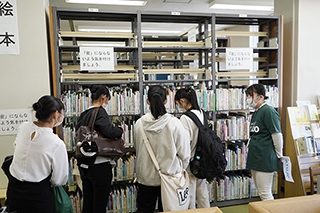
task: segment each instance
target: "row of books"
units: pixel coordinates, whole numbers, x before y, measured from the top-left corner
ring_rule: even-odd
[[[304,136],[306,137],[302,137],[295,140],[296,142],[297,149],[298,155],[307,154],[319,154],[320,152],[320,140],[319,138],[315,138],[311,136]]]
[[[113,169],[113,180],[116,181],[128,180],[132,180],[135,178],[136,170],[136,156],[133,154],[129,155],[124,156],[126,157],[120,158],[118,159],[114,168]]]
[[[121,89],[115,89],[111,88],[109,91],[111,97],[106,108],[109,115],[125,115],[140,114],[140,91],[134,91],[130,88]],[[91,93],[90,89],[83,89],[85,90],[80,89],[79,91],[73,91],[69,90],[65,92],[61,95],[61,100],[65,107],[65,116],[78,116],[84,111],[90,107],[92,103],[91,97]]]
[[[246,174],[241,174],[229,173],[218,178],[217,199],[217,201],[221,201],[232,200],[237,199],[250,198],[258,196],[257,188],[256,187],[253,178],[251,178]],[[275,171],[273,178],[272,190],[273,194],[277,194],[278,178],[277,174]]]
[[[197,100],[200,107],[201,108],[206,111],[214,111],[215,109],[215,95],[213,91],[214,90],[200,89],[194,89],[196,93],[197,97]],[[167,87],[167,98],[166,109],[168,113],[178,113],[179,111],[174,100],[176,92],[181,87]],[[147,97],[149,86],[145,86],[147,87],[144,90],[144,97],[143,95],[144,103],[144,111],[146,112],[150,112],[149,106],[147,104]]]
[[[248,107],[246,104],[246,95],[245,93],[246,89],[242,88],[220,88],[216,89],[216,109],[219,110],[231,110],[248,109]],[[279,107],[279,92],[278,88],[274,85],[265,85],[266,92],[266,96],[270,97],[266,100],[266,103],[274,107]]]
[[[82,211],[81,205],[81,201],[80,192],[79,191],[77,192],[73,192],[70,194],[69,195],[70,199],[72,203],[73,211],[75,213],[81,213]]]
[[[239,170],[244,169],[246,168],[247,154],[247,147],[245,143],[244,142],[230,143],[229,142],[225,145],[227,146],[226,153],[227,162],[226,171],[231,170]]]
[[[123,183],[120,183],[113,185],[111,191],[107,208],[107,212],[110,213],[121,213],[132,212],[136,212],[137,208],[137,190],[136,185],[132,183],[128,183],[122,184]]]
[[[248,139],[249,137],[250,116],[245,117],[243,116],[228,116],[228,118],[224,119],[217,119],[215,126],[216,133],[220,138],[222,140],[241,140]]]
[[[76,139],[76,132],[75,125],[77,118],[66,118],[65,120],[65,124],[62,128],[63,136],[63,141],[65,142],[67,151],[74,151],[77,142]],[[133,133],[135,121],[131,119],[127,118],[122,118],[122,120],[120,121],[115,121],[119,124],[118,126],[122,127],[123,131],[122,140],[123,138],[125,148],[133,147],[133,137],[134,133]]]

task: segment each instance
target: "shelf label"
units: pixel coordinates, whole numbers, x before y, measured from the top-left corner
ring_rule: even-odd
[[[17,16],[17,5],[16,0],[8,0],[6,1],[0,2],[0,54],[16,54],[16,55],[20,54],[19,43],[18,27]]]
[[[18,130],[18,127],[24,122],[32,122],[32,113],[31,109],[11,109],[9,110],[0,110],[0,135],[12,135],[17,134]]]
[[[114,48],[112,47],[80,47],[80,67],[81,71],[90,71],[95,72],[110,71],[114,71],[114,65],[115,67],[114,58]]]
[[[180,12],[171,12],[171,15],[180,15]]]
[[[226,48],[226,69],[229,70],[242,70],[247,69],[252,70],[253,64],[253,49],[251,48]]]

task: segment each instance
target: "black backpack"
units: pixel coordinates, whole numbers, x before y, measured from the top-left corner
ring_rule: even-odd
[[[198,178],[203,179],[213,180],[213,178],[221,175],[225,170],[227,163],[225,153],[225,149],[226,151],[225,145],[212,129],[209,126],[207,120],[207,115],[203,110],[204,120],[204,125],[202,125],[198,117],[192,112],[189,110],[183,114],[187,116],[192,119],[199,129],[198,140],[196,146],[196,150],[194,155],[190,162],[190,169],[192,173]]]

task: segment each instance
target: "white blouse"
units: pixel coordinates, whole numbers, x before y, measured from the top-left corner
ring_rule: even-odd
[[[57,135],[53,133],[53,129],[45,127],[39,127],[33,123],[23,123],[19,128],[17,136],[13,145],[15,149],[13,161],[10,167],[10,171],[13,176],[20,181],[39,182],[47,178],[52,171],[51,182],[52,185],[62,185],[66,184],[68,177],[68,158],[66,148],[64,143]],[[33,139],[31,139],[33,133],[35,133]]]

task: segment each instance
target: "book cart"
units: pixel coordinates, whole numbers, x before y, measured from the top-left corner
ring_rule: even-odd
[[[217,128],[221,124],[220,113],[228,114],[225,120],[231,124],[237,123],[249,123],[249,110],[242,106],[245,100],[243,94],[244,88],[238,88],[237,95],[243,99],[237,99],[239,103],[232,103],[233,107],[229,106],[222,108],[218,98],[229,99],[221,94],[230,94],[230,98],[236,94],[231,92],[233,81],[242,80],[264,83],[268,88],[281,88],[280,78],[282,69],[281,60],[281,17],[276,16],[248,17],[244,18],[230,15],[202,14],[182,13],[177,16],[170,13],[152,13],[148,12],[124,13],[104,11],[92,12],[82,9],[60,8],[50,7],[50,21],[53,95],[63,100],[66,106],[66,117],[63,128],[59,128],[59,136],[64,139],[71,157],[74,149],[75,124],[81,112],[90,106],[90,93],[89,86],[95,84],[103,84],[108,86],[112,97],[107,109],[112,121],[123,127],[124,131],[123,137],[128,154],[122,159],[118,160],[114,173],[114,187],[110,197],[111,202],[108,211],[113,212],[121,211],[126,212],[134,212],[136,207],[136,191],[132,182],[135,176],[134,167],[133,127],[136,120],[148,111],[146,100],[148,86],[155,84],[160,84],[166,87],[168,92],[168,102],[166,106],[168,113],[180,115],[175,106],[174,95],[178,87],[185,86],[191,86],[196,90],[200,106],[207,112],[218,133],[227,142],[230,161],[226,174],[231,176],[228,190],[224,189],[225,197],[221,199],[219,179],[209,184],[210,201],[212,206],[226,206],[246,203],[260,199],[249,194],[245,195],[244,189],[249,192],[250,183],[243,184],[243,178],[233,178],[234,175],[245,177],[245,155],[243,151],[248,138],[244,135],[232,136],[227,134],[229,129],[225,131]],[[231,36],[259,36],[260,44],[263,43],[264,47],[254,48],[253,51],[259,55],[254,60],[263,71],[258,73],[223,71],[219,71],[219,63],[226,60],[219,54],[224,52],[228,46],[232,47]],[[90,72],[80,69],[79,53],[81,42],[121,42],[120,46],[114,46],[116,64],[113,72]],[[175,36],[142,36],[143,27],[150,24],[193,24],[197,31],[196,42],[188,42],[185,35]],[[100,22],[106,25],[110,23],[127,24],[130,33],[82,32],[75,28],[74,23],[79,21],[92,22]],[[215,26],[220,24],[241,25],[254,25],[259,26],[262,33],[216,31]],[[272,91],[269,95],[274,97],[277,108],[281,114],[281,92]],[[278,77],[269,77],[269,69],[277,69]],[[269,40],[277,38],[277,47],[269,47]],[[235,188],[236,180],[242,185],[242,189]],[[123,200],[127,199],[127,203],[120,201],[119,196]],[[239,132],[235,128],[231,132]]]

